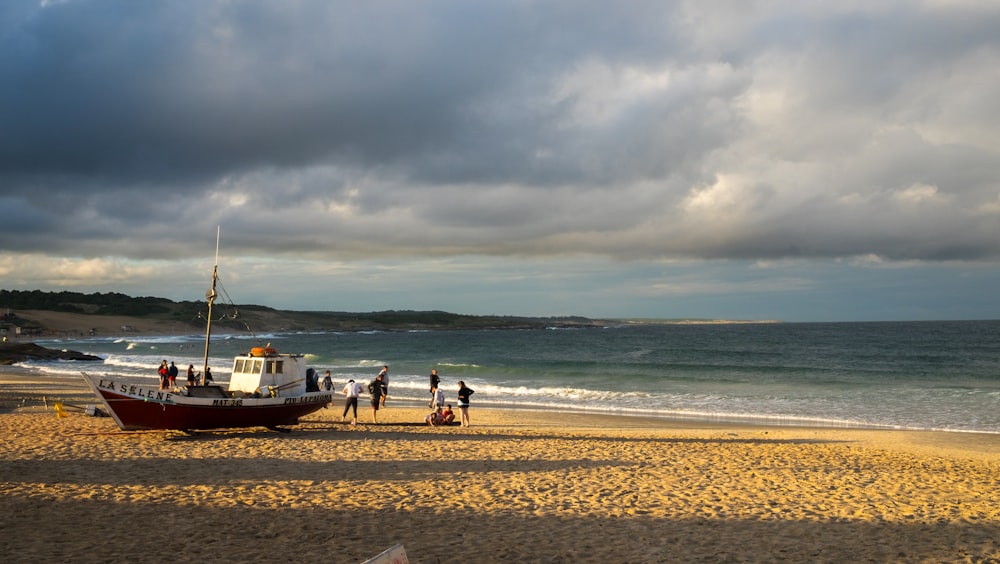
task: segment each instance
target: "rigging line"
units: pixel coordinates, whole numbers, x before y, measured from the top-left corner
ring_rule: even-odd
[[[239,319],[242,325],[255,341],[259,344],[263,342],[256,334],[250,326],[248,322],[244,321],[240,315],[239,311],[233,300],[229,295],[221,279],[217,277],[216,280],[217,286],[219,290],[224,298],[223,302],[232,308],[234,313],[225,315],[219,319],[235,320]]]
[[[217,278],[217,285],[221,291],[224,296],[225,300],[224,301],[235,308],[235,305],[232,299],[229,295],[227,290],[226,290],[225,286],[222,282],[221,278]]]
[[[247,331],[251,336],[258,344],[262,344],[263,342],[255,333],[248,323],[244,321],[243,324],[245,328]]]

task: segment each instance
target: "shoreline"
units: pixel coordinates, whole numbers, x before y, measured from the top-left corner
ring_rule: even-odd
[[[510,411],[521,413],[528,417],[545,419],[566,417],[604,419],[615,422],[632,421],[643,427],[697,428],[710,427],[748,429],[780,429],[915,433],[935,433],[945,435],[962,435],[1000,438],[1000,432],[960,429],[932,429],[856,424],[852,423],[806,422],[790,418],[696,415],[677,416],[652,414],[623,410],[616,412],[601,410],[591,411],[570,407],[521,405],[515,402],[508,403],[484,401],[476,405],[476,409],[501,412]],[[79,377],[39,372],[29,367],[13,365],[0,365],[0,413],[8,412],[11,406],[4,399],[4,385],[16,380],[23,385],[43,385],[53,390],[64,388],[77,390],[77,396],[90,394],[89,403],[100,405],[100,399],[93,395]],[[410,409],[423,410],[424,400],[409,398],[396,400],[398,404]],[[38,406],[42,401],[39,396],[28,401]],[[338,396],[335,392],[335,404]]]
[[[60,419],[49,406],[14,406],[0,415],[0,466],[0,523],[6,532],[0,546],[12,561],[37,560],[135,562],[214,560],[250,553],[256,559],[362,561],[399,542],[413,562],[442,562],[473,553],[477,562],[808,561],[984,561],[1000,558],[1000,507],[1000,436],[928,432],[677,423],[654,418],[471,407],[472,428],[423,426],[426,408],[390,406],[379,412],[380,425],[370,425],[370,410],[360,408],[357,428],[340,421],[340,403],[305,418],[287,434],[253,429],[209,431],[191,437],[175,432],[121,432],[112,420],[75,413]],[[95,404],[99,402],[82,382],[66,377],[34,379],[0,370],[0,403],[41,396]]]
[[[586,430],[599,429],[625,431],[648,430],[665,431],[710,430],[716,432],[747,432],[769,434],[787,433],[831,437],[847,436],[862,442],[905,449],[919,446],[922,451],[929,449],[1000,462],[1000,433],[972,431],[901,429],[896,428],[761,424],[750,422],[591,412],[569,409],[508,406],[475,405],[471,412],[484,414],[488,426],[565,430]],[[101,401],[86,385],[81,378],[59,375],[39,375],[11,370],[7,367],[0,367],[0,414],[18,412],[29,413],[50,412],[55,401],[85,403],[103,407]],[[391,418],[374,425],[367,422],[371,412],[366,399],[359,402],[359,423],[373,428],[420,425],[428,411],[418,400],[399,400],[387,410],[379,412],[394,414]],[[337,394],[330,408],[320,413],[338,411],[340,404]]]

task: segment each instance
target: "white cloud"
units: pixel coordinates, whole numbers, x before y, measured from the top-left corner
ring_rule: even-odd
[[[10,284],[26,288],[32,288],[41,285],[62,289],[69,289],[81,287],[110,287],[107,291],[120,284],[125,283],[132,285],[139,281],[149,283],[159,276],[168,276],[176,265],[133,263],[113,258],[86,258],[56,257],[34,254],[0,253],[0,276]]]
[[[937,186],[923,185],[913,185],[904,189],[893,192],[893,198],[901,202],[915,205],[929,203],[942,203],[950,198],[945,195],[939,194]]]
[[[216,226],[222,225],[226,253],[259,262],[261,278],[273,264],[371,285],[371,279],[353,277],[352,265],[397,264],[417,273],[426,265],[452,268],[471,288],[501,278],[514,288],[564,277],[536,265],[575,269],[573,261],[590,259],[642,282],[567,292],[546,288],[548,302],[609,303],[607,287],[641,295],[661,279],[638,271],[691,260],[710,272],[716,260],[758,265],[756,273],[796,270],[782,280],[808,280],[801,264],[851,269],[870,265],[996,265],[1000,252],[1000,135],[1000,38],[1000,5],[984,2],[654,2],[630,0],[614,7],[567,2],[471,4],[449,0],[418,6],[302,0],[289,6],[255,1],[179,3],[153,0],[124,10],[119,2],[0,3],[0,83],[33,87],[0,89],[0,200],[0,250],[8,256],[48,257],[49,266],[0,269],[0,287],[29,280],[41,287],[155,280],[160,261],[191,265],[210,255]],[[749,288],[752,284],[726,270],[733,280],[664,283],[663,292],[682,297],[684,288]],[[426,301],[404,277],[386,272],[374,287]],[[490,262],[518,265],[510,274],[492,270]],[[579,278],[601,278],[595,267]]]

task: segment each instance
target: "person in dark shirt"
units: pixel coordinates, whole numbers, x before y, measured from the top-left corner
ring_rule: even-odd
[[[459,408],[461,413],[461,427],[470,427],[468,411],[469,405],[469,398],[475,391],[467,387],[463,381],[458,381],[459,390],[457,396],[459,404]]]
[[[379,374],[381,385],[381,406],[383,408],[388,395],[389,378],[388,371],[388,366],[383,366]]]
[[[383,394],[382,380],[383,376],[381,373],[369,384],[369,392],[371,396],[372,418],[372,423],[377,425],[377,412],[382,402]]]
[[[169,388],[174,388],[176,384],[176,379],[178,375],[179,371],[174,362],[172,361],[168,369],[168,380]]]
[[[435,406],[436,391],[440,383],[440,379],[437,373],[437,369],[432,369],[430,376],[430,391],[431,397],[430,401],[428,405],[429,408],[434,408]]]

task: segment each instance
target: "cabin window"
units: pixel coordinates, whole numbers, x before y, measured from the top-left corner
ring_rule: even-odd
[[[234,372],[240,373],[244,372],[245,364],[245,360],[241,359],[237,359],[235,365]]]
[[[281,373],[281,361],[276,361],[270,360],[272,361],[267,361],[266,370],[266,374],[274,374]]]
[[[283,372],[283,361],[276,361],[274,362],[275,366],[275,370],[274,373],[278,374],[282,374]]]
[[[252,373],[255,374],[260,374],[262,369],[263,363],[262,365],[262,360],[258,359],[254,359],[252,365]]]

